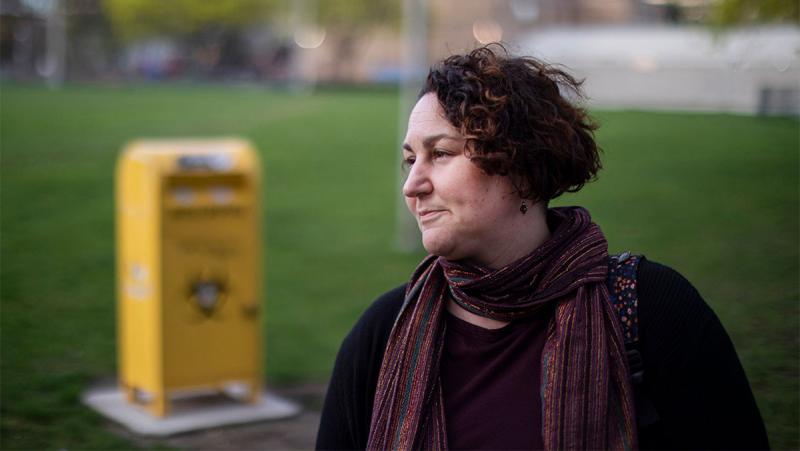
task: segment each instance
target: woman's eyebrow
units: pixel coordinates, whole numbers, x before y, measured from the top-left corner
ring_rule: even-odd
[[[427,137],[423,139],[423,147],[428,148],[432,148],[436,143],[442,139],[463,140],[463,138],[459,136],[456,136],[445,133],[433,135]],[[402,147],[406,150],[413,152],[413,150],[408,143],[404,143]]]
[[[450,135],[446,133],[442,133],[440,134],[434,135],[427,137],[423,140],[423,146],[427,148],[431,148],[435,144],[442,139],[460,140],[462,137]]]

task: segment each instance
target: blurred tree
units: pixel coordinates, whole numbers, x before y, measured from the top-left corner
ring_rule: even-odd
[[[349,63],[370,41],[366,35],[372,28],[389,26],[393,28],[398,27],[402,16],[401,7],[401,0],[316,0],[318,11],[318,22],[330,31],[328,35],[336,49],[337,58],[332,69],[335,79],[346,79],[350,77],[350,72],[352,68]]]
[[[153,38],[167,38],[180,48],[180,56],[172,57],[169,61],[145,65],[156,71],[151,71],[143,66],[138,69],[152,74],[147,76],[174,76],[179,75],[223,77],[234,76],[252,77],[258,73],[254,60],[266,58],[263,54],[255,55],[244,36],[255,28],[267,28],[275,15],[285,8],[285,0],[101,0],[116,37],[128,44]]]
[[[67,28],[66,33],[68,43],[66,48],[67,78],[75,79],[100,78],[106,76],[113,75],[114,70],[113,65],[114,55],[117,50],[109,20],[103,8],[102,0],[62,0],[64,4],[64,10]]]
[[[744,23],[782,22],[795,23],[800,23],[800,1],[796,0],[717,0],[713,13],[713,22],[719,26],[727,26]]]
[[[380,25],[397,25],[401,15],[400,6],[400,0],[327,0],[318,2],[319,6],[319,19],[323,24],[340,28],[347,28]]]
[[[303,10],[299,23],[291,23],[292,27],[318,24],[326,29],[328,44],[334,47],[336,56],[333,72],[347,78],[350,60],[367,43],[366,34],[373,26],[396,26],[400,21],[400,0],[169,0],[101,0],[116,36],[123,41],[131,42],[149,37],[167,37],[175,40],[192,55],[192,61],[207,69],[221,63],[219,54],[231,55],[230,51],[222,52],[223,48],[233,48],[238,33],[250,26],[267,22],[275,23],[283,16],[296,9]]]
[[[180,36],[192,35],[210,28],[235,29],[263,21],[280,6],[281,0],[168,0],[102,0],[116,35],[124,40],[128,41],[153,35]]]

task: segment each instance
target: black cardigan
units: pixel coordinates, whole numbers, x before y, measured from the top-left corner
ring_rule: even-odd
[[[640,349],[643,357],[645,370],[641,393],[654,407],[659,419],[654,424],[639,428],[639,441],[641,449],[768,449],[768,443],[765,428],[744,372],[729,338],[715,314],[687,280],[671,268],[643,259],[639,267],[638,280]],[[316,445],[318,449],[365,449],[367,441],[377,378],[388,337],[403,301],[405,285],[384,294],[369,307],[345,339],[338,354],[323,409]]]

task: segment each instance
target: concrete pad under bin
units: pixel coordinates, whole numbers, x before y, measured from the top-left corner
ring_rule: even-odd
[[[163,418],[156,418],[135,405],[130,404],[125,398],[123,391],[118,388],[92,388],[83,394],[82,402],[106,417],[126,427],[136,434],[162,437],[180,433],[223,426],[262,421],[283,419],[298,415],[302,411],[298,404],[265,391],[258,403],[248,404],[238,402],[222,394],[201,395],[171,400],[171,414]]]

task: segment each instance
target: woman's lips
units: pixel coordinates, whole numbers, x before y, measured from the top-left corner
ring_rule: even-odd
[[[427,210],[423,210],[418,212],[419,222],[425,222],[430,221],[438,217],[447,210],[440,209],[429,209]]]

